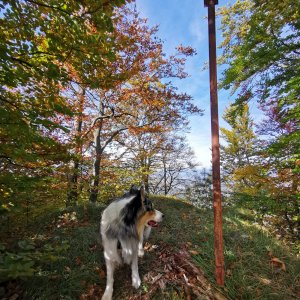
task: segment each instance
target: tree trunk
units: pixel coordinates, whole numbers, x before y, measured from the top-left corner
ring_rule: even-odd
[[[92,183],[91,189],[90,190],[90,194],[89,201],[92,203],[96,203],[97,201],[98,196],[99,192],[100,173],[100,168],[101,160],[100,155],[98,158],[97,156],[94,162],[94,177]]]
[[[73,159],[71,168],[72,172],[68,179],[68,186],[67,197],[66,206],[74,206],[77,204],[79,192],[78,194],[78,178],[80,162],[80,158],[82,154],[82,140],[81,136],[82,132],[82,123],[83,109],[85,92],[83,89],[81,97],[80,98],[79,107],[79,111],[77,121],[76,135],[76,139],[75,158]]]
[[[145,174],[144,177],[143,181],[145,186],[145,192],[148,193],[149,193],[149,174]]]
[[[95,139],[95,144],[96,150],[95,148],[96,155],[93,166],[94,170],[93,171],[93,178],[90,193],[89,201],[92,203],[96,203],[97,201],[98,196],[99,192],[100,172],[101,161],[101,157],[103,150],[101,146],[101,140],[100,138],[101,134],[101,130],[102,120],[101,123],[97,129]]]
[[[167,190],[167,178],[166,163],[164,158],[163,160],[164,176],[164,195],[167,195],[168,191]]]
[[[72,166],[73,171],[68,180],[68,184],[67,199],[66,206],[74,206],[77,204],[78,196],[78,179],[79,163],[78,159],[74,159],[73,164],[73,168]]]
[[[145,188],[145,192],[149,194],[150,189],[149,184],[150,165],[150,163],[149,158],[145,157],[147,158],[144,158],[144,162],[143,163],[144,167],[144,171],[143,180]]]

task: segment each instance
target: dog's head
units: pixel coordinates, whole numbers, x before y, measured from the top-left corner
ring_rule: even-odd
[[[163,213],[153,208],[153,206],[152,202],[149,198],[145,197],[144,202],[144,208],[145,210],[144,215],[147,219],[146,226],[153,227],[157,227],[160,222],[162,222],[164,215]]]
[[[145,190],[143,184],[141,188],[140,187],[140,192],[143,210],[141,220],[142,218],[145,225],[145,226],[152,227],[157,227],[160,222],[162,222],[164,215],[159,211],[154,209],[153,206],[152,202],[145,194]]]
[[[145,193],[145,189],[143,185],[140,188],[135,185],[132,185],[130,191],[126,195],[136,196],[132,200],[127,206],[127,210],[125,218],[125,223],[132,223],[134,216],[138,219],[142,219],[145,226],[157,227],[159,223],[163,220],[164,214],[159,211],[154,209],[153,206],[152,201],[147,197]]]

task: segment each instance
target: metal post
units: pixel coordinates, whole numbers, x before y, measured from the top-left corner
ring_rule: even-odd
[[[211,115],[212,150],[212,165],[213,187],[214,224],[214,243],[215,265],[215,275],[217,284],[224,286],[224,260],[223,245],[222,222],[221,184],[220,181],[220,160],[219,137],[218,108],[217,81],[216,45],[215,11],[215,5],[218,4],[218,0],[204,0],[204,4],[208,9],[208,23],[209,45],[209,60],[210,82],[210,93]]]

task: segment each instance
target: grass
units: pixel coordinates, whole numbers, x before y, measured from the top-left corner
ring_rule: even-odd
[[[23,299],[100,299],[105,285],[105,267],[99,235],[99,221],[103,206],[91,206],[87,205],[71,209],[67,211],[57,210],[35,220],[34,226],[28,228],[31,238],[42,237],[47,243],[59,244],[65,241],[69,244],[69,249],[60,260],[47,262],[32,278],[22,281]],[[226,208],[223,213],[224,219],[224,232],[226,275],[226,286],[220,291],[229,299],[296,299],[300,291],[299,283],[300,266],[299,259],[286,247],[261,228],[256,227],[253,216],[250,211],[238,208]],[[145,256],[139,263],[141,278],[148,274],[155,275],[164,274],[165,263],[157,263],[162,260],[162,253],[176,254],[184,248],[191,254],[191,261],[203,270],[205,276],[214,286],[213,231],[213,212],[208,210],[199,210],[185,202],[178,200],[157,197],[153,200],[156,209],[161,210],[165,215],[164,223],[152,232]],[[144,279],[141,288],[136,291],[131,287],[129,266],[124,266],[116,271],[116,281],[114,295],[114,299],[139,299],[148,294],[154,286]],[[185,291],[170,279],[163,290],[158,288],[151,295],[151,299],[185,299]],[[286,270],[284,272],[282,265],[270,264],[273,257],[284,263]],[[76,220],[72,221],[64,213],[76,211]]]

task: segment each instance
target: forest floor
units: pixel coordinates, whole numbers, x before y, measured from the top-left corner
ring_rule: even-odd
[[[149,240],[145,245],[145,256],[139,260],[140,275],[142,279],[141,287],[137,290],[131,288],[130,269],[127,265],[116,270],[115,279],[114,299],[171,299],[214,299],[218,300],[229,299],[264,299],[281,300],[296,299],[300,297],[300,260],[293,251],[254,222],[254,217],[250,210],[231,208],[224,208],[224,230],[226,281],[225,287],[221,288],[215,284],[214,275],[213,232],[213,212],[209,210],[200,210],[185,202],[166,198],[153,198],[155,208],[165,213],[164,223],[153,230]],[[101,242],[99,238],[99,221],[104,205],[92,206],[88,205],[64,210],[56,210],[40,216],[30,225],[6,239],[8,245],[19,238],[24,240],[25,231],[31,244],[38,249],[46,245],[48,250],[55,249],[59,245],[67,245],[65,250],[55,257],[55,255],[34,268],[34,275],[26,279],[4,282],[0,287],[0,298],[13,300],[22,299],[79,299],[84,300],[101,299],[105,287],[106,275]],[[29,251],[37,251],[32,247],[27,247]]]

